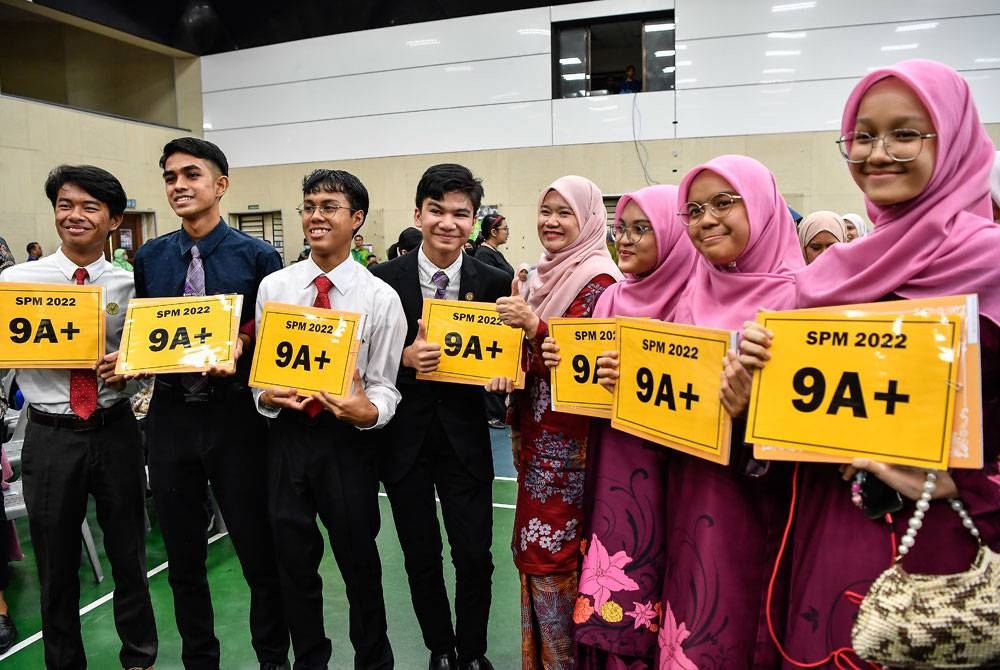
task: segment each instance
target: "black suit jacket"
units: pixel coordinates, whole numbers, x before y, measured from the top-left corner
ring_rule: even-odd
[[[379,434],[379,467],[383,481],[394,484],[410,470],[423,444],[428,427],[435,416],[439,417],[453,447],[464,465],[478,479],[490,481],[493,477],[492,450],[480,386],[417,380],[415,369],[400,365],[396,386],[403,397],[391,422]],[[399,295],[407,321],[407,333],[404,347],[413,343],[417,333],[417,320],[422,317],[423,304],[418,267],[418,254],[416,250],[386,263],[380,263],[372,268],[373,274],[390,285]],[[459,299],[480,302],[494,302],[499,298],[510,294],[510,279],[502,271],[484,264],[465,254],[461,268]]]

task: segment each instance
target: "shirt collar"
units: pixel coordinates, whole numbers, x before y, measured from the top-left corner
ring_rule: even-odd
[[[52,262],[61,273],[65,276],[68,281],[74,281],[74,274],[78,267],[79,267],[64,254],[61,247],[53,254],[51,254]],[[92,283],[96,282],[99,277],[112,266],[102,255],[97,260],[86,266],[84,266],[88,273],[89,281]]]
[[[464,252],[459,253],[455,261],[445,268],[440,268],[427,257],[423,250],[423,243],[418,248],[418,263],[430,277],[438,270],[442,270],[451,278],[455,277],[460,269],[463,260]]]
[[[178,241],[182,255],[187,255],[190,251],[191,247],[197,243],[201,257],[208,257],[212,252],[221,242],[229,232],[229,226],[220,218],[218,225],[206,236],[199,240],[194,240],[182,226],[179,232]]]
[[[346,259],[336,266],[329,272],[324,273],[310,256],[306,259],[295,264],[295,268],[301,268],[300,277],[301,287],[305,289],[311,286],[316,277],[323,274],[333,283],[335,289],[342,295],[346,295],[354,286],[357,281],[359,271],[368,271],[362,267],[349,254]]]

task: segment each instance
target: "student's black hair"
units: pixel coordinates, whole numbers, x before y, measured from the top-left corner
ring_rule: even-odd
[[[165,145],[159,163],[161,169],[165,167],[165,163],[170,156],[176,153],[184,153],[208,161],[214,165],[221,175],[229,175],[229,165],[226,156],[218,146],[209,141],[193,137],[183,137],[172,140]]]
[[[483,243],[491,238],[491,233],[496,229],[506,220],[504,216],[498,213],[491,213],[484,216],[481,225],[479,235],[475,241],[474,245],[478,249]]]
[[[124,189],[118,179],[108,171],[92,165],[67,165],[63,164],[53,169],[47,177],[44,188],[47,197],[55,208],[60,188],[67,183],[71,183],[88,193],[92,197],[105,204],[108,208],[111,217],[116,217],[122,214],[126,208],[127,198]]]
[[[479,209],[484,193],[481,180],[475,177],[469,169],[461,165],[455,164],[438,164],[427,169],[421,178],[417,186],[415,202],[417,209],[421,209],[425,199],[441,200],[447,192],[463,192],[471,199],[473,207],[473,215]]]
[[[28,254],[32,253],[32,250],[36,247],[40,246],[38,242],[36,241],[31,241],[33,242],[29,242],[26,246],[26,251]]]
[[[317,169],[304,177],[302,185],[303,195],[323,192],[344,194],[352,209],[363,211],[362,226],[367,216],[369,205],[369,195],[367,190],[360,180],[352,174],[343,170],[323,169]],[[354,233],[355,237],[361,228],[360,224]]]

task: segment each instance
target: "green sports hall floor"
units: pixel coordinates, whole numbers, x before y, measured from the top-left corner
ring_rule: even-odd
[[[488,655],[497,670],[513,669],[520,666],[519,579],[511,560],[510,541],[516,492],[507,431],[491,430],[497,477],[494,484],[493,600],[489,628]],[[215,611],[215,630],[221,644],[222,670],[253,670],[259,667],[249,642],[248,615],[249,594],[229,538],[223,535],[214,537],[208,551],[208,573]],[[428,659],[412,609],[402,559],[388,503],[384,495],[380,497],[382,524],[378,540],[382,561],[389,634],[398,670],[425,670]],[[17,645],[0,658],[1,670],[38,670],[44,668],[43,647],[40,634],[39,589],[26,518],[16,522],[26,560],[12,563],[12,581],[5,594],[19,633]],[[101,670],[120,667],[117,656],[120,644],[115,630],[110,595],[113,586],[91,500],[90,523],[106,577],[101,585],[96,584],[88,561],[81,560],[81,625],[90,668]],[[166,556],[151,502],[148,506],[152,529],[147,540],[147,562],[151,595],[155,611],[159,637],[158,670],[181,669],[179,637],[174,624],[172,596],[167,580]],[[353,667],[353,652],[347,636],[348,615],[343,583],[328,544],[322,563],[326,631],[333,643],[332,670],[348,670]],[[445,546],[446,581],[452,592],[454,577],[446,541]]]

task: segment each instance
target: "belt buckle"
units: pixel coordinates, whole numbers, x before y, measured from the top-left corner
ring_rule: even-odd
[[[76,418],[73,422],[72,427],[73,432],[86,432],[96,430],[102,426],[101,415],[96,413],[87,419]]]

